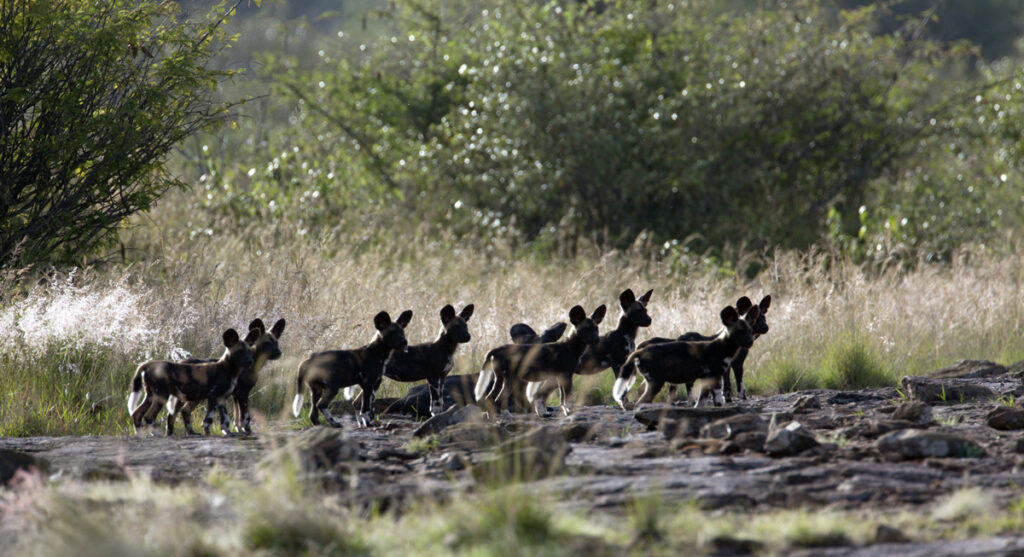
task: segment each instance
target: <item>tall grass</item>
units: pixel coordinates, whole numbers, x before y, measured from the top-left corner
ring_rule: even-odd
[[[477,310],[470,322],[473,341],[458,351],[454,373],[476,373],[487,349],[508,342],[508,326],[523,320],[538,328],[563,319],[571,305],[582,304],[589,311],[603,302],[612,308],[603,329],[613,327],[618,317],[617,296],[622,289],[655,290],[649,309],[654,324],[640,336],[717,331],[719,309],[742,296],[774,295],[768,319],[772,330],[756,342],[746,365],[751,392],[766,393],[808,388],[852,388],[895,384],[903,374],[918,374],[965,357],[1010,363],[1024,357],[1024,299],[1021,256],[962,258],[946,265],[920,264],[915,270],[871,270],[816,254],[780,253],[759,258],[763,270],[751,279],[694,264],[685,275],[635,251],[581,253],[563,258],[522,257],[509,248],[476,249],[411,238],[387,238],[385,231],[310,239],[270,228],[237,234],[157,242],[152,236],[139,241],[150,253],[145,261],[52,277],[0,305],[0,401],[0,435],[75,433],[123,433],[129,430],[124,401],[133,368],[145,359],[220,355],[220,334],[227,327],[243,328],[253,317],[289,320],[280,343],[285,356],[265,367],[253,396],[254,411],[269,418],[283,417],[298,363],[313,351],[358,346],[372,338],[372,316],[378,311],[415,311],[407,335],[412,343],[434,340],[440,327],[438,312],[443,305],[475,303]],[[611,373],[576,390],[600,397],[608,391]],[[381,396],[398,395],[408,388],[385,379]]]

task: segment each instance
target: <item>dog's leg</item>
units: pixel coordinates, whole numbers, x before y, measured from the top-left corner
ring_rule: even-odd
[[[428,386],[430,398],[430,411],[431,417],[440,413],[444,410],[444,399],[443,390],[444,378],[432,379],[428,381]]]
[[[315,407],[325,418],[329,425],[336,428],[341,428],[342,426],[340,420],[333,416],[329,409],[329,405],[337,393],[339,389],[330,388],[324,389],[324,390],[316,403]],[[364,401],[365,399],[365,392],[364,394]]]

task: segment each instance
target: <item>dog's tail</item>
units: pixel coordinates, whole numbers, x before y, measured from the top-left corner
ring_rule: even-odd
[[[490,352],[486,358],[475,386],[474,393],[476,402],[480,402],[490,393],[492,384],[495,379],[495,375],[493,361],[493,356]]]
[[[632,387],[636,379],[636,370],[635,353],[632,353],[627,359],[621,368],[613,387],[613,399],[622,406],[624,402],[624,397]]]
[[[303,406],[304,398],[303,388],[304,386],[304,366],[305,362],[299,366],[296,383],[296,393],[292,402],[292,410],[293,416],[297,418],[299,417]]]
[[[133,413],[141,404],[144,398],[143,385],[145,372],[143,366],[140,366],[133,377],[131,387],[131,391],[127,400],[127,405],[129,414]]]

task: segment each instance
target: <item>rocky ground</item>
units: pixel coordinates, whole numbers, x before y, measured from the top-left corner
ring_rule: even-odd
[[[1024,483],[1024,410],[1015,402],[1024,395],[1019,366],[1004,367],[985,362],[965,362],[923,377],[906,377],[901,387],[852,391],[814,391],[759,397],[718,408],[667,404],[645,405],[629,413],[608,405],[580,407],[568,417],[502,416],[488,420],[477,407],[454,404],[449,411],[424,422],[413,415],[426,409],[425,390],[415,388],[405,400],[381,402],[388,409],[377,426],[359,430],[349,417],[341,431],[321,427],[299,430],[294,423],[269,424],[255,437],[81,437],[0,439],[0,481],[7,482],[18,468],[35,465],[46,470],[51,480],[125,480],[142,474],[166,483],[204,481],[212,467],[248,478],[286,458],[296,458],[310,480],[322,483],[353,504],[392,507],[413,499],[450,497],[479,485],[518,481],[551,495],[565,507],[578,510],[616,512],[645,494],[657,494],[662,501],[695,501],[701,508],[761,511],[796,508],[912,510],[968,486],[982,489],[1002,506],[1021,500]],[[869,547],[838,546],[814,551],[826,555],[892,554],[911,555],[998,554],[1024,552],[1024,535],[934,544],[902,539],[900,532],[888,532]],[[455,404],[467,385],[448,385]]]

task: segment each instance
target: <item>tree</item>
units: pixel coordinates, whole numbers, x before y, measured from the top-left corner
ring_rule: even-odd
[[[168,154],[178,142],[201,129],[221,123],[230,105],[214,100],[217,82],[231,73],[207,68],[207,62],[228,44],[221,29],[236,5],[219,4],[208,16],[195,20],[182,16],[173,2],[122,0],[0,0],[0,267],[45,262],[76,262],[113,241],[125,218],[147,208],[168,189],[181,185],[164,166]]]

